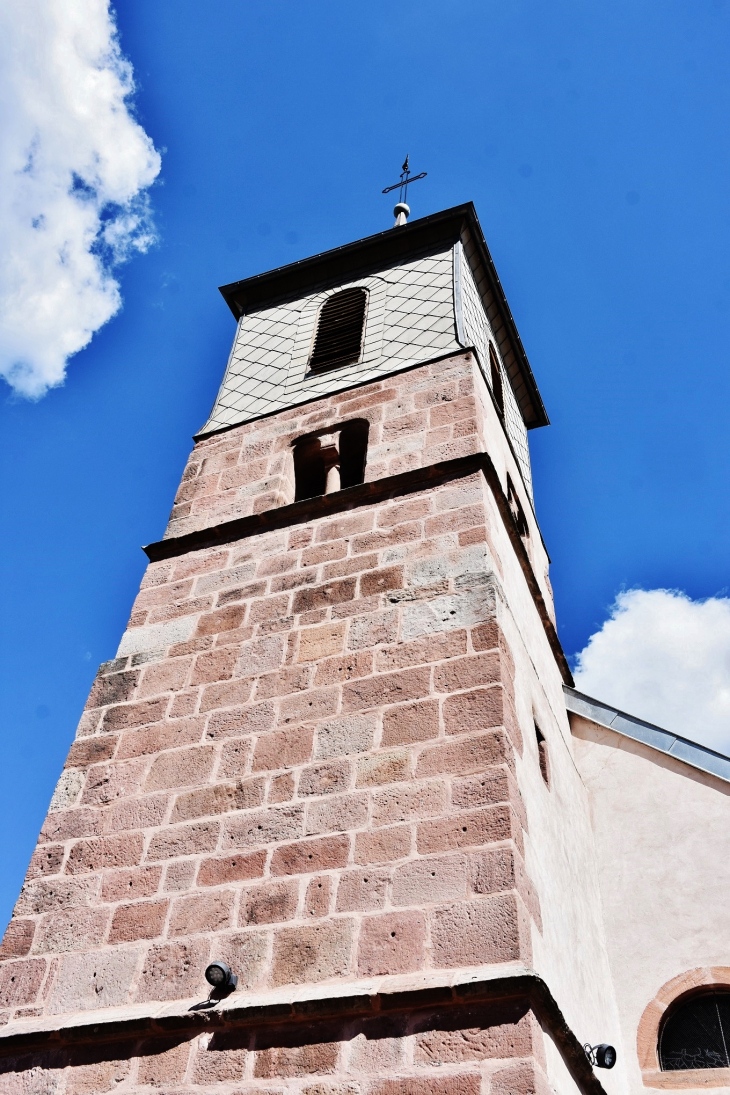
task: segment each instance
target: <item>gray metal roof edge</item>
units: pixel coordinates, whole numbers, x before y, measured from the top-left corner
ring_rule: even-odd
[[[340,277],[361,268],[369,268],[383,261],[394,261],[425,245],[459,238],[464,220],[469,224],[497,305],[502,315],[525,386],[531,414],[526,414],[526,406],[520,406],[527,429],[549,425],[549,420],[538,387],[499,278],[473,203],[469,202],[415,220],[397,229],[391,228],[376,234],[251,277],[218,288],[236,319],[252,306],[259,308],[272,301],[288,298],[312,283],[318,283],[330,276]]]
[[[656,750],[730,783],[730,757],[619,710],[603,702],[588,696],[564,684],[563,689],[566,699],[566,707],[568,711],[585,717],[622,735],[642,743]]]

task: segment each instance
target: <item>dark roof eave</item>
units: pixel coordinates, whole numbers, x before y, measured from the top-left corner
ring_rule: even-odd
[[[528,395],[531,414],[522,408],[528,429],[548,425],[549,421],[533,374],[482,231],[473,203],[469,202],[417,220],[397,229],[391,228],[379,233],[249,278],[221,286],[220,291],[234,316],[237,320],[245,313],[297,295],[314,285],[329,282],[336,283],[360,271],[392,262],[438,242],[453,243],[460,237],[463,224],[467,222],[487,275],[493,295],[503,318]]]
[[[473,237],[481,256],[495,300],[502,314],[514,352],[534,410],[532,421],[524,420],[528,429],[547,426],[550,422],[528,359],[487,244],[473,203],[467,203],[471,212],[470,223]]]

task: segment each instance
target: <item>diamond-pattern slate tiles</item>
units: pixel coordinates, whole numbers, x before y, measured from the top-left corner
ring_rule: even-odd
[[[487,374],[489,358],[488,349],[490,339],[496,344],[496,340],[484,310],[481,297],[474,280],[470,264],[462,259],[462,287],[463,315],[466,339],[476,347],[483,370]],[[528,444],[526,430],[511,384],[503,364],[500,360],[505,408],[505,425],[519,463],[527,489],[532,495],[532,486]],[[490,387],[492,381],[487,377]]]
[[[356,283],[365,285],[370,293],[363,359],[358,365],[307,376],[307,358],[320,303],[339,287],[313,292],[301,300],[275,306],[245,317],[240,324],[231,365],[204,433],[325,395],[357,383],[363,383],[400,368],[409,367],[432,356],[460,348],[455,337],[453,306],[453,254],[451,248],[436,255],[425,255]],[[475,299],[469,304],[484,315],[474,286]]]

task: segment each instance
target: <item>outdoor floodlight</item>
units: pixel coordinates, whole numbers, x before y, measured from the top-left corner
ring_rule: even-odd
[[[608,1069],[613,1068],[616,1062],[617,1056],[615,1048],[607,1044],[600,1044],[592,1047],[587,1043],[584,1047],[587,1057],[591,1064],[597,1067]]]
[[[208,982],[214,989],[223,990],[227,989],[232,991],[237,985],[238,980],[237,975],[233,974],[231,970],[227,964],[221,961],[214,961],[205,969],[205,977]]]

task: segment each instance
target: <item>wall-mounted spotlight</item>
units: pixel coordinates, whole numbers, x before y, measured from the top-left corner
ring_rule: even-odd
[[[214,990],[223,991],[233,991],[237,985],[238,977],[231,970],[227,964],[221,961],[214,961],[205,969],[205,978]]]
[[[590,1046],[590,1044],[585,1044],[584,1049],[589,1062],[594,1066],[607,1069],[613,1068],[616,1062],[617,1056],[615,1048],[607,1044],[601,1044],[594,1046]]]

